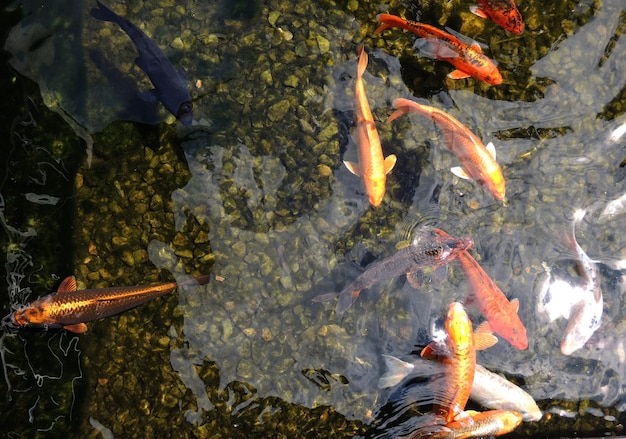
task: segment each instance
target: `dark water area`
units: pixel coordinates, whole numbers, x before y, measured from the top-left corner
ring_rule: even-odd
[[[393,254],[425,228],[438,227],[453,236],[473,238],[472,255],[509,299],[517,299],[530,346],[520,351],[501,338],[495,346],[477,353],[477,362],[528,391],[543,412],[542,420],[522,423],[510,437],[594,437],[623,435],[626,406],[625,238],[626,86],[626,7],[622,0],[518,2],[527,29],[517,36],[469,12],[472,1],[312,2],[257,1],[209,2],[158,0],[143,2],[107,2],[107,6],[136,25],[160,47],[185,81],[193,102],[194,124],[183,127],[149,91],[154,85],[135,63],[137,49],[117,24],[95,20],[89,12],[97,3],[17,1],[0,14],[2,44],[0,74],[2,155],[0,181],[0,238],[5,282],[0,282],[1,324],[0,436],[5,437],[395,437],[428,420],[429,404],[411,408],[399,389],[380,389],[377,382],[386,370],[383,354],[411,361],[432,338],[432,322],[443,317],[449,303],[463,299],[469,286],[460,266],[452,261],[445,272],[428,273],[418,288],[402,276],[367,287],[339,320],[334,312],[336,301],[314,302],[316,296],[340,291],[373,263]],[[87,333],[14,327],[9,316],[18,308],[56,290],[63,278],[75,275],[80,289],[179,281],[210,273],[207,286],[188,285],[120,315],[87,323]],[[412,114],[387,123],[397,97],[417,100],[448,112],[495,149],[506,180],[506,202],[497,201],[475,181],[460,179],[449,171],[460,161],[442,146],[446,136],[428,119]],[[603,297],[601,324],[581,349],[564,356],[559,347],[568,320],[552,316],[546,307],[567,308],[572,304],[542,295],[552,273],[580,283],[576,253],[565,241],[578,209],[587,211],[576,227],[576,241],[597,266]],[[415,35],[395,27],[375,36],[377,14],[385,12],[452,30],[473,38],[498,65],[504,82],[495,86],[473,79],[450,80],[451,64],[416,54]],[[385,156],[395,154],[399,160],[387,178],[385,198],[379,207],[370,206],[361,180],[346,169],[342,160],[356,161],[354,84],[360,43],[370,58],[363,80]],[[466,306],[475,327],[485,319],[475,307]]]

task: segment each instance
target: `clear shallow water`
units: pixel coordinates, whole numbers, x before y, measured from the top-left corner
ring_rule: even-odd
[[[403,357],[428,340],[430,320],[466,289],[459,267],[452,265],[447,279],[436,287],[414,291],[400,278],[365,290],[340,323],[333,314],[334,303],[312,304],[315,295],[339,290],[373,260],[389,255],[413,228],[428,225],[475,239],[474,255],[507,295],[521,299],[520,315],[529,332],[529,349],[519,352],[503,342],[479,355],[480,364],[518,379],[548,413],[540,423],[522,425],[520,434],[598,435],[605,431],[619,432],[624,400],[622,281],[614,262],[623,258],[624,243],[619,234],[626,216],[600,217],[605,204],[623,194],[624,138],[611,139],[612,130],[624,123],[624,10],[618,0],[597,3],[551,2],[520,5],[529,29],[518,38],[466,13],[466,5],[425,5],[420,13],[423,21],[450,25],[489,45],[506,81],[500,87],[444,79],[450,66],[411,56],[412,37],[394,29],[374,39],[375,14],[388,7],[375,4],[237,4],[235,8],[193,4],[129,6],[127,15],[146,29],[174,62],[187,70],[198,125],[187,131],[163,123],[155,127],[118,122],[120,104],[87,53],[94,46],[146,89],[148,80],[131,64],[136,54],[126,36],[113,25],[90,21],[87,4],[72,16],[33,4],[17,29],[44,26],[12,65],[39,86],[18,78],[27,99],[6,119],[11,145],[2,191],[7,277],[6,312],[56,287],[55,278],[75,273],[85,287],[144,284],[211,272],[217,278],[204,288],[188,288],[118,317],[94,323],[86,335],[4,330],[6,399],[2,407],[13,433],[61,434],[69,430],[96,435],[95,428],[105,428],[122,437],[165,430],[174,435],[241,437],[264,434],[346,436],[368,423],[390,394],[375,387],[384,367],[381,354]],[[574,260],[558,239],[578,207],[590,211],[576,233],[580,244],[591,257],[608,263],[601,266],[605,308],[602,326],[584,349],[564,358],[558,348],[565,321],[549,322],[535,311],[537,289],[543,275],[542,263],[571,270]],[[449,171],[456,159],[435,147],[443,138],[432,125],[417,117],[404,117],[390,126],[384,123],[395,97],[427,98],[494,143],[507,180],[507,207],[495,202],[474,183],[457,179]],[[349,136],[356,43],[364,42],[371,58],[365,78],[368,97],[377,119],[385,154],[394,153],[402,159],[388,181],[386,201],[376,210],[368,205],[359,181],[340,162],[356,155]],[[388,10],[408,17],[420,8],[392,3]],[[93,139],[91,167],[84,160],[84,140]],[[7,86],[19,103],[23,101],[17,86]],[[38,96],[46,102],[61,118],[48,112]]]

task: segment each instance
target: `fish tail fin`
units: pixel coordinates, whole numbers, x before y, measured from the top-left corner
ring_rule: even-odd
[[[118,19],[118,15],[116,14],[106,6],[98,0],[96,1],[97,7],[91,9],[90,14],[93,17],[99,20],[104,21],[114,22]]]
[[[368,56],[364,49],[364,47],[362,44],[358,46],[357,50],[357,54],[359,57],[357,74],[357,78],[361,78],[367,67],[368,63]]]
[[[382,355],[383,359],[387,368],[387,370],[380,378],[378,382],[378,386],[380,389],[394,386],[403,380],[414,368],[413,364],[403,361],[393,356],[387,355]]]

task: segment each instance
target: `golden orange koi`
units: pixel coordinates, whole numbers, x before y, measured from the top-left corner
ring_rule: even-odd
[[[467,416],[455,421],[447,423],[442,430],[433,434],[429,437],[433,439],[463,439],[475,437],[482,437],[497,436],[512,432],[522,421],[522,417],[520,413],[514,411],[500,410],[492,410],[484,412],[469,411],[465,412]]]
[[[491,142],[485,147],[480,139],[459,121],[443,111],[436,108],[420,104],[414,101],[402,98],[393,100],[393,105],[397,110],[388,118],[388,122],[392,121],[401,116],[408,113],[417,113],[432,120],[444,133],[447,145],[446,149],[452,152],[462,162],[462,167],[455,167],[450,170],[459,177],[473,180],[499,200],[505,200],[505,181],[500,166],[495,160],[495,148]]]
[[[12,316],[12,323],[18,327],[49,328],[63,328],[74,333],[83,333],[87,331],[86,322],[108,317],[138,306],[150,300],[168,293],[180,286],[194,284],[204,285],[210,281],[210,275],[204,275],[177,283],[173,282],[144,286],[99,288],[76,291],[76,280],[74,276],[66,277],[61,283],[56,293],[46,295],[15,311]]]
[[[377,34],[391,27],[400,27],[413,32],[422,38],[420,51],[428,57],[449,62],[457,69],[447,75],[452,79],[462,79],[470,76],[493,85],[498,85],[502,83],[502,77],[495,63],[481,52],[483,51],[478,44],[467,44],[451,34],[429,25],[388,14],[379,14],[376,19],[383,24],[374,32]]]
[[[362,45],[356,50],[359,58],[355,90],[356,107],[355,111],[356,121],[356,135],[358,151],[358,163],[344,161],[345,165],[351,173],[363,178],[369,201],[373,206],[379,206],[385,194],[386,176],[394,167],[397,159],[394,153],[384,158],[379,136],[367,98],[362,77],[368,63],[368,57]]]
[[[469,398],[473,384],[476,365],[476,340],[481,349],[494,344],[497,340],[491,333],[487,332],[488,328],[482,326],[475,336],[472,331],[472,323],[462,305],[456,301],[449,305],[445,322],[445,330],[446,334],[445,347],[441,346],[439,341],[433,342],[423,349],[421,355],[426,358],[440,357],[446,371],[445,375],[437,383],[438,389],[435,389],[437,403],[434,410],[435,414],[445,419],[446,423],[452,422],[462,413]]]

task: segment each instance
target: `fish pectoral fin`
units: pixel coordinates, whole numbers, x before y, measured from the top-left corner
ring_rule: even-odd
[[[496,152],[495,145],[491,142],[489,142],[485,147],[494,160],[496,159]]]
[[[453,174],[460,178],[465,179],[470,179],[471,181],[471,178],[462,167],[458,166],[457,167],[453,167],[450,169]]]
[[[420,356],[423,358],[430,359],[434,359],[438,356],[435,353],[435,348],[434,348],[432,343],[422,349]]]
[[[79,324],[68,325],[64,325],[63,328],[68,331],[76,333],[85,333],[88,329],[86,324],[84,323],[77,323]]]
[[[515,313],[518,313],[519,309],[519,299],[517,298],[510,300],[511,308],[512,309],[513,309]]]
[[[457,80],[459,79],[463,79],[471,77],[471,75],[461,70],[457,69],[448,74],[447,76],[451,79]]]
[[[384,161],[385,174],[389,174],[394,167],[397,161],[397,158],[395,154],[390,154],[392,155],[387,156]]]
[[[498,342],[498,338],[494,335],[490,333],[479,333],[474,335],[475,350],[483,350],[493,346]]]
[[[59,294],[76,291],[77,287],[76,284],[76,280],[74,276],[68,276],[62,281],[57,290],[57,294]]]
[[[346,161],[343,162],[347,169],[353,174],[360,177],[362,176],[359,164],[354,162]]]
[[[488,17],[486,13],[478,6],[476,5],[474,5],[469,8],[472,13],[482,18],[483,18],[487,19]]]
[[[387,367],[387,371],[380,378],[378,382],[378,388],[385,388],[394,386],[400,382],[414,369],[414,365],[389,355],[383,355],[384,362]]]
[[[413,45],[413,49],[417,51],[419,55],[434,59],[444,59],[458,58],[459,54],[450,47],[449,45],[442,41],[432,38],[418,38]]]

